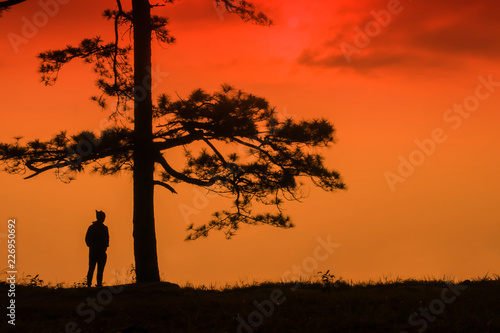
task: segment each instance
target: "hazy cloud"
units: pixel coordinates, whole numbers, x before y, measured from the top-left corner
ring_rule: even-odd
[[[298,58],[300,64],[311,66],[346,68],[350,67],[359,70],[366,70],[390,66],[441,66],[457,63],[466,58],[485,58],[494,59],[500,56],[500,44],[498,40],[500,29],[498,18],[500,11],[500,1],[490,0],[477,1],[459,0],[446,0],[440,1],[422,0],[416,1],[406,0],[396,1],[366,0],[361,6],[353,7],[345,6],[336,14],[349,20],[337,20],[330,33],[321,43],[305,48]],[[387,14],[388,3],[398,4],[389,20],[381,11]],[[376,21],[375,16],[379,16]]]

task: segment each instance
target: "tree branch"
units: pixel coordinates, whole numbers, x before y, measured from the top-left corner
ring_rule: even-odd
[[[260,12],[256,12],[255,8],[253,4],[247,1],[239,0],[215,0],[217,7],[221,2],[227,11],[231,13],[237,14],[244,22],[251,21],[257,24],[267,26],[271,26],[273,23],[271,19],[267,17],[264,13]]]
[[[173,193],[173,194],[177,194],[177,193],[173,187],[166,183],[159,181],[154,181],[154,185],[162,186],[163,187],[167,189]]]
[[[235,137],[233,137],[230,139],[242,145],[259,151],[267,156],[270,160],[272,162],[277,165],[278,165],[274,158],[269,152],[264,149],[260,148],[262,147],[263,144],[261,144],[261,146],[257,146],[248,142],[242,140]]]
[[[226,167],[228,164],[226,160],[225,160],[223,156],[215,147],[208,139],[204,138],[203,140],[212,150],[218,157],[222,162],[224,167]]]
[[[164,169],[167,173],[176,178],[184,182],[195,185],[205,187],[213,185],[220,177],[214,177],[207,181],[189,177],[173,169],[166,160],[161,153],[158,153],[157,156],[156,160]]]
[[[194,134],[192,134],[186,135],[182,137],[169,139],[164,139],[164,141],[162,142],[154,142],[154,145],[157,150],[160,151],[180,146],[187,145],[196,141],[203,140],[204,138],[202,134],[198,133]]]
[[[35,172],[34,173],[26,177],[24,177],[25,180],[28,179],[32,178],[46,171],[53,169],[58,169],[62,167],[68,166],[70,165],[69,162],[64,162],[66,163],[59,163],[50,165],[42,168],[38,168],[34,167],[29,163],[26,163],[26,167],[31,170]]]
[[[0,10],[5,9],[9,7],[14,5],[19,4],[26,1],[27,0],[7,0],[5,1],[0,1]]]

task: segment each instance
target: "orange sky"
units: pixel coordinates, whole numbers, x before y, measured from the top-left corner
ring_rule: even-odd
[[[218,198],[203,199],[203,190],[185,185],[177,187],[178,196],[156,188],[156,220],[160,271],[164,279],[178,283],[231,283],[240,279],[277,280],[294,267],[318,262],[317,270],[329,269],[338,277],[356,280],[377,279],[382,276],[467,278],[500,272],[500,228],[498,158],[500,143],[500,87],[498,1],[383,1],[375,0],[351,1],[256,1],[257,7],[273,18],[275,25],[269,28],[242,22],[236,17],[216,9],[210,0],[182,0],[155,11],[171,18],[170,30],[178,42],[166,48],[155,47],[154,60],[160,79],[154,92],[184,95],[198,87],[212,91],[225,82],[268,99],[283,117],[306,118],[326,116],[337,126],[338,143],[326,153],[328,165],[341,172],[350,190],[331,194],[306,186],[309,197],[302,203],[289,203],[285,206],[297,225],[293,230],[280,230],[269,227],[243,227],[234,239],[226,241],[221,233],[193,242],[184,242],[188,222],[201,223],[226,203]],[[46,140],[59,131],[98,130],[107,115],[88,99],[96,92],[91,67],[76,62],[64,68],[55,87],[44,87],[39,81],[36,56],[41,51],[78,43],[83,37],[112,37],[112,26],[100,17],[103,10],[113,6],[114,1],[94,1],[94,7],[83,1],[67,1],[44,23],[39,1],[29,1],[13,8],[0,19],[0,88],[2,121],[0,125],[0,142],[10,142],[15,135]],[[109,178],[82,174],[69,185],[59,182],[51,172],[29,180],[1,172],[0,207],[4,228],[9,217],[18,220],[18,269],[54,283],[81,281],[86,274],[87,252],[83,237],[96,209],[104,209],[112,238],[104,280],[111,281],[113,269],[123,273],[133,262],[132,225],[132,182],[129,174]],[[319,236],[340,245],[325,258],[314,258]],[[402,160],[412,159],[417,165],[405,175],[397,174]],[[32,32],[24,26],[35,20],[39,26]],[[185,218],[180,211],[187,208],[197,212]],[[415,141],[426,142],[427,156]],[[25,43],[12,43],[13,37],[23,37]],[[454,105],[464,105],[462,113],[453,111]],[[435,130],[439,135],[431,145]]]

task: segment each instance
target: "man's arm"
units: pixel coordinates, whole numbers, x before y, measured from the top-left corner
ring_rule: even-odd
[[[86,233],[85,240],[87,246],[90,247],[92,243],[92,237],[91,226],[88,227],[90,228],[88,228]]]
[[[109,231],[107,226],[106,229],[106,248],[109,247]]]

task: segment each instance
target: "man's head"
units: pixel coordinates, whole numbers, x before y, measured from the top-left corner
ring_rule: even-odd
[[[102,223],[103,222],[104,222],[106,216],[104,212],[102,211],[97,211],[96,209],[96,217],[97,221]]]

